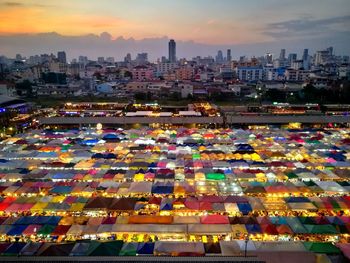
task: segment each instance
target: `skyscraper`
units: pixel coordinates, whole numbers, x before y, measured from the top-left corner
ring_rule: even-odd
[[[267,53],[266,56],[266,63],[268,64],[272,64],[273,62],[273,55],[271,53]]]
[[[297,60],[297,54],[295,53],[290,53],[288,57],[288,60],[289,64],[293,64],[291,63]]]
[[[309,58],[308,49],[304,49],[303,54],[302,61],[303,59],[303,68],[306,70],[308,70],[310,65],[309,64]]]
[[[308,49],[304,49],[303,54],[303,58],[302,56],[303,61],[307,61],[308,59]]]
[[[168,46],[169,52],[169,62],[172,63],[176,62],[176,43],[172,38],[169,42]]]
[[[223,52],[220,50],[219,50],[216,57],[216,62],[218,63],[222,63],[224,59],[223,58]]]
[[[232,60],[231,53],[231,49],[227,49],[227,57],[226,58],[227,62],[230,62]]]
[[[66,55],[65,51],[59,51],[57,54],[57,58],[60,63],[67,63],[66,56]]]
[[[281,60],[285,60],[286,49],[285,51],[285,49],[281,49],[280,54],[279,60],[280,59]]]

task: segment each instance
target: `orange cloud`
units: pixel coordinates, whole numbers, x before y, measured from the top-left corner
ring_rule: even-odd
[[[212,18],[200,21],[191,21],[183,20],[167,21],[167,17],[161,15],[146,19],[139,17],[122,18],[104,13],[90,13],[83,10],[65,7],[59,11],[51,6],[21,4],[4,7],[0,9],[0,34],[36,33],[55,32],[65,35],[99,34],[102,32],[108,32],[115,37],[119,36],[132,37],[136,39],[140,39],[150,37],[161,37],[165,35],[180,40],[196,40],[194,41],[210,44],[233,44],[255,42],[259,42],[267,38],[260,34],[261,30],[256,30],[255,22],[235,20],[226,21]],[[163,20],[168,22],[158,23]]]
[[[38,33],[55,31],[64,34],[76,34],[99,33],[111,29],[114,31],[118,28],[127,28],[129,25],[127,21],[117,18],[104,16],[75,14],[71,15],[70,14],[64,15],[53,13],[38,7],[18,7],[14,8],[10,8],[0,11],[0,34],[31,33]]]
[[[4,34],[19,33],[31,33],[40,32],[39,27],[40,29],[40,24],[36,23],[33,23],[33,18],[41,16],[42,14],[41,10],[34,8],[25,8],[17,7],[15,8],[5,9],[2,11],[0,11],[0,33]]]

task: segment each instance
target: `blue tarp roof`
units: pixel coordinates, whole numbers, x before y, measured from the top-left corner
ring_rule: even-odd
[[[270,220],[272,224],[279,225],[283,224],[287,224],[287,221],[285,217],[269,217]]]
[[[153,253],[154,247],[154,243],[139,243],[137,249],[137,253],[140,254],[147,254],[152,255]]]
[[[50,193],[64,194],[67,193],[65,194],[71,193],[72,187],[70,186],[55,186],[54,188],[50,190]]]
[[[17,242],[12,244],[1,254],[6,255],[14,255],[19,254],[19,253],[23,248],[26,244],[27,243],[21,242]]]
[[[291,203],[297,203],[310,202],[310,200],[308,198],[304,197],[288,197],[287,199],[286,197],[286,202]]]
[[[27,227],[27,225],[14,225],[7,233],[7,235],[13,236],[17,236],[22,234],[22,233]]]
[[[45,225],[43,224],[57,225],[61,219],[61,216],[37,216],[34,221],[33,223],[36,224]]]
[[[97,144],[99,140],[97,139],[90,139],[88,140],[84,140],[83,139],[82,144],[89,145],[93,145]]]
[[[40,152],[35,156],[38,158],[54,158],[58,157],[57,153],[55,152]]]
[[[249,234],[250,233],[252,234],[257,233],[261,233],[261,230],[260,225],[256,224],[246,224],[245,226]]]
[[[18,225],[27,225],[34,224],[34,221],[36,217],[34,216],[24,216],[22,217],[21,217],[13,224]]]
[[[164,203],[160,205],[160,210],[172,210],[172,204],[168,203]]]
[[[152,191],[151,191],[152,193],[163,194],[169,194],[173,193],[174,187],[175,186],[165,185],[153,185],[152,187]]]
[[[252,207],[251,206],[249,203],[237,203],[237,205],[239,209],[243,214],[243,215],[247,215],[248,213],[252,211]]]

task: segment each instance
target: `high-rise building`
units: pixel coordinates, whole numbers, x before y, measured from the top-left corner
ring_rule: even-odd
[[[295,61],[297,60],[297,54],[295,53],[290,53],[288,56],[288,61],[290,65]]]
[[[326,63],[329,58],[329,51],[327,50],[322,50],[320,51],[316,51],[315,57],[314,58],[314,62],[316,66],[318,66]]]
[[[169,58],[169,62],[172,63],[176,62],[176,42],[172,39],[171,39],[168,44]]]
[[[286,49],[285,51],[285,49],[281,49],[279,59],[281,60],[285,60]]]
[[[219,50],[216,57],[216,62],[218,63],[222,63],[224,60],[223,56],[223,52],[220,50]]]
[[[59,51],[57,54],[57,58],[60,63],[67,63],[66,55],[65,51]]]
[[[229,62],[232,60],[231,51],[231,49],[227,49],[227,54],[226,61]]]
[[[266,63],[268,64],[272,64],[273,62],[273,55],[271,53],[267,53],[265,59],[266,57]]]
[[[308,49],[304,49],[303,54],[302,61],[303,59],[303,68],[306,70],[308,70],[310,66],[309,59]]]
[[[303,54],[302,60],[303,59],[305,61],[309,60],[308,59],[308,55],[309,57],[308,53],[308,49],[304,49]]]

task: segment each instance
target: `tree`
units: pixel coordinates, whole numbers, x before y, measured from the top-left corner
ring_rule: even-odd
[[[318,90],[310,83],[306,85],[303,89],[303,94],[304,100],[309,101],[314,101],[317,97]]]
[[[131,79],[133,77],[132,72],[128,71],[125,71],[124,76],[126,78],[130,78]]]
[[[187,99],[191,101],[193,100],[193,96],[190,92],[187,96]]]
[[[137,92],[136,94],[135,92],[134,98],[137,100],[146,100],[147,98],[147,94],[142,92]]]
[[[265,93],[265,98],[270,101],[277,102],[285,102],[286,98],[286,96],[285,92],[277,89],[268,89]]]
[[[170,98],[173,100],[177,101],[181,99],[181,93],[179,92],[174,92],[172,93]]]
[[[25,95],[25,96],[30,98],[33,97],[33,92],[32,83],[30,81],[26,80],[22,81],[24,82],[18,83],[16,85],[16,91],[19,96],[21,96]]]

